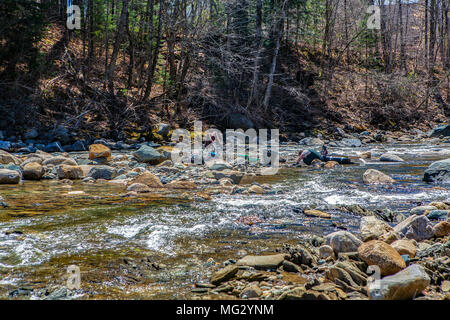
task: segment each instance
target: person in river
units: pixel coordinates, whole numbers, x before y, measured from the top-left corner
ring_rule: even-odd
[[[350,158],[340,157],[332,157],[328,156],[328,151],[325,145],[322,148],[322,149],[321,153],[318,152],[312,149],[302,150],[299,151],[299,157],[297,161],[297,165],[298,164],[303,160],[304,164],[311,165],[314,160],[317,159],[324,162],[332,161],[336,161],[340,164],[353,164],[353,163]]]

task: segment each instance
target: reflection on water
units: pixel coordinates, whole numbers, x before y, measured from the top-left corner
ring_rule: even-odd
[[[217,195],[210,201],[192,201],[166,195],[154,195],[136,199],[125,198],[123,187],[109,184],[84,185],[80,183],[66,186],[53,182],[27,182],[20,186],[0,186],[0,193],[9,204],[8,208],[0,209],[0,295],[5,296],[10,288],[26,283],[60,283],[65,269],[70,264],[78,264],[85,273],[83,283],[92,293],[81,298],[183,298],[186,284],[206,278],[205,267],[209,258],[219,262],[236,256],[239,250],[255,253],[274,250],[282,244],[315,234],[322,235],[336,231],[336,222],[355,232],[359,229],[359,218],[336,210],[335,206],[357,204],[370,208],[387,208],[406,213],[414,204],[450,198],[448,185],[438,187],[421,182],[423,171],[431,161],[447,158],[450,154],[450,147],[411,145],[382,145],[368,149],[330,149],[330,153],[355,156],[370,149],[375,157],[388,151],[400,155],[407,162],[393,164],[369,163],[330,170],[298,168],[282,169],[277,176],[264,178],[278,192],[267,195]],[[135,283],[116,276],[121,267],[120,260],[127,257],[139,259],[144,256],[166,266],[145,276],[146,282]],[[399,182],[392,186],[367,186],[362,183],[362,174],[369,168],[379,169],[390,175]],[[297,206],[327,210],[332,216],[332,220],[308,218],[291,210]],[[292,146],[282,146],[281,154],[296,154],[296,148]],[[243,216],[251,217],[256,223],[241,224]]]

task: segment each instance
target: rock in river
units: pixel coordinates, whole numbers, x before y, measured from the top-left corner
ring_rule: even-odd
[[[284,254],[275,254],[277,255],[257,256],[252,256],[250,255],[246,256],[238,261],[237,260],[237,265],[247,266],[256,268],[257,269],[275,269],[279,267],[285,259],[286,255]]]
[[[413,239],[417,241],[421,241],[423,240],[430,239],[433,235],[433,227],[431,223],[427,217],[423,216],[412,215],[394,227],[394,231],[401,234],[409,239]]]
[[[406,266],[404,261],[398,252],[392,247],[388,244],[382,241],[376,240],[372,240],[361,245],[358,249],[358,253],[360,258],[369,265],[375,265],[379,267],[382,275],[392,275],[405,268]]]
[[[158,151],[151,147],[146,145],[142,145],[137,151],[133,153],[133,156],[140,162],[148,163],[153,164],[158,164],[163,161],[165,160]]]
[[[115,168],[108,166],[100,165],[102,166],[96,166],[92,168],[89,172],[87,176],[95,179],[99,179],[112,180],[116,176],[117,172]]]
[[[332,247],[336,254],[343,252],[357,252],[358,248],[363,242],[351,233],[346,231],[339,231],[330,234],[326,236],[326,244]]]
[[[306,216],[313,217],[317,217],[329,219],[331,218],[331,215],[328,213],[317,210],[305,210],[304,213]]]
[[[404,162],[404,160],[398,156],[394,154],[391,154],[387,153],[382,155],[381,155],[379,160],[383,162]]]
[[[450,158],[448,159],[434,162],[425,171],[423,180],[426,182],[432,183],[434,182],[438,183],[443,182],[449,182],[450,180]]]
[[[413,299],[418,294],[427,288],[430,283],[430,279],[425,271],[423,266],[415,264],[401,271],[394,275],[386,277],[381,280],[374,281],[368,284],[368,294],[371,300],[406,300]]]
[[[21,178],[21,174],[18,171],[5,169],[0,169],[0,184],[17,184],[19,183]]]
[[[0,164],[8,164],[12,163],[16,165],[19,165],[20,163],[19,159],[7,152],[3,150],[0,150]]]
[[[138,183],[146,185],[151,188],[163,188],[164,186],[161,182],[159,178],[155,175],[147,171],[145,171],[140,175],[133,179],[131,183]]]
[[[59,179],[66,179],[75,180],[83,178],[84,174],[82,169],[80,166],[66,165],[59,165],[57,168],[57,174]]]
[[[40,180],[44,174],[46,172],[45,171],[42,165],[36,162],[30,162],[23,166],[23,176],[25,180]]]
[[[395,183],[395,180],[386,174],[380,171],[373,169],[369,169],[364,173],[363,178],[364,183],[369,184],[390,184]]]
[[[104,159],[107,161],[111,160],[111,152],[110,148],[102,144],[91,144],[89,148],[89,158],[90,160],[99,159]]]

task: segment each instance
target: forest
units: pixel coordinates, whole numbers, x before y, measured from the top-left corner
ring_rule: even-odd
[[[74,0],[1,0],[0,7],[0,127],[5,136],[22,136],[27,129],[51,130],[62,124],[83,136],[110,138],[147,134],[154,124],[162,121],[189,129],[197,118],[214,127],[280,127],[290,138],[299,132],[328,131],[338,126],[357,133],[366,130],[394,130],[407,127],[429,129],[436,123],[445,122],[449,115],[449,76],[450,54],[448,13],[450,0],[368,0]],[[374,4],[381,15],[369,10]],[[368,27],[378,19],[378,27]]]

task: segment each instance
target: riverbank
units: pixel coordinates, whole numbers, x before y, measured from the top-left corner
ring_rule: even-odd
[[[360,226],[364,215],[386,222],[393,228],[410,215],[413,208],[435,202],[448,204],[448,184],[442,179],[446,176],[437,172],[440,181],[429,183],[422,181],[430,164],[449,158],[450,149],[445,137],[419,137],[411,134],[380,144],[372,135],[373,142],[344,138],[334,141],[318,136],[280,145],[281,168],[277,176],[259,177],[259,167],[223,163],[212,168],[205,165],[173,165],[166,155],[171,146],[140,144],[129,150],[110,150],[111,142],[98,143],[91,151],[69,152],[2,153],[3,168],[18,173],[9,173],[16,184],[1,184],[0,234],[1,266],[0,294],[5,298],[22,299],[99,299],[144,298],[149,299],[250,298],[267,299],[290,298],[368,299],[366,263],[358,254],[333,251],[330,257],[320,257],[320,251],[324,251],[327,236],[339,231],[347,231],[362,241]],[[421,298],[442,299],[446,297],[442,284],[448,279],[447,236],[435,237],[434,233],[427,239],[415,240],[416,254],[408,263],[424,265],[430,282]],[[328,142],[330,154],[350,156],[357,164],[350,166],[329,166],[319,162],[311,167],[295,165],[298,149],[308,147],[317,149],[323,141]],[[271,254],[285,254],[269,272],[238,261],[245,256],[266,256]],[[68,290],[65,284],[67,265],[79,265],[82,272],[82,287],[78,290]],[[381,171],[394,180],[384,184],[372,184],[364,179],[364,174],[371,169]],[[235,273],[233,277],[213,285],[209,283],[226,263]],[[449,210],[441,204],[437,209],[422,213],[432,227],[447,220],[448,211],[437,219],[428,218],[431,212]],[[351,276],[356,274],[355,265],[366,280],[349,279],[341,269]],[[303,263],[303,254],[312,258],[311,262]],[[438,253],[425,251],[431,245]],[[398,232],[399,241],[406,236]],[[345,270],[339,263],[349,264]],[[332,278],[335,269],[340,273]]]

